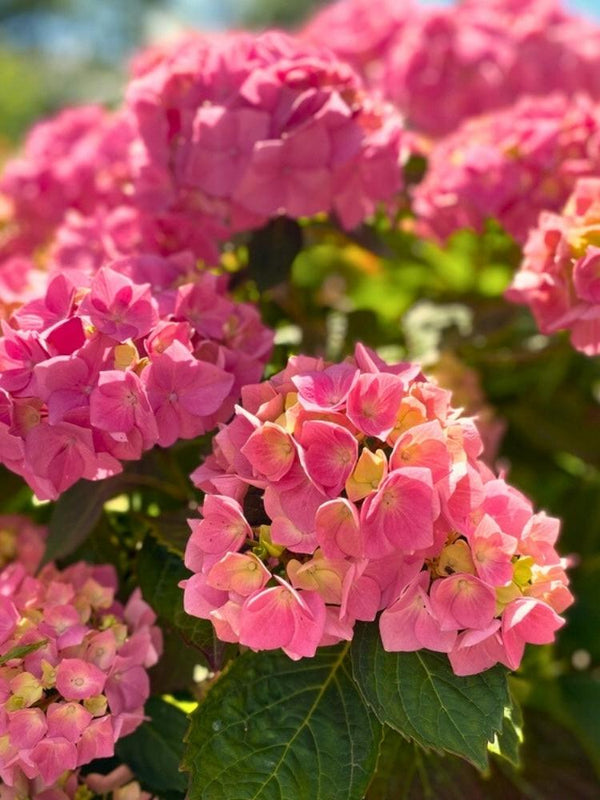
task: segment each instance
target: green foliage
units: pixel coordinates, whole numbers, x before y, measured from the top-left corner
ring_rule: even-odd
[[[231,649],[215,637],[213,626],[209,621],[196,618],[185,613],[183,607],[183,591],[178,584],[192,574],[185,568],[181,556],[159,543],[154,536],[149,535],[145,539],[137,561],[137,574],[140,587],[145,600],[149,603],[157,614],[161,624],[174,629],[186,643],[195,649],[198,655],[213,669],[220,667]]]
[[[320,650],[314,658],[293,662],[282,652],[249,653],[238,659],[213,687],[204,702],[192,716],[192,723],[188,733],[184,765],[191,773],[189,800],[282,800],[361,800],[375,766],[382,728],[364,703],[352,678],[347,645]]]
[[[164,800],[181,800],[185,795],[187,784],[186,776],[178,770],[183,754],[183,740],[187,725],[186,715],[174,705],[156,697],[151,697],[146,704],[145,711],[148,718],[134,733],[117,742],[116,753],[120,760],[130,767],[143,788]]]
[[[426,651],[411,653],[387,653],[382,646],[377,625],[364,624],[356,627],[352,648],[353,674],[367,702],[381,721],[422,746],[450,752],[464,757],[483,770],[488,763],[488,744],[503,727],[503,709],[509,704],[506,669],[497,667],[474,676],[462,677],[455,676],[445,655]]]
[[[498,757],[492,757],[489,771],[483,774],[461,759],[425,752],[388,728],[382,748],[376,776],[368,790],[365,800],[557,800],[564,798],[571,800],[592,800],[597,797],[598,782],[593,768],[575,737],[548,715],[530,712],[525,718],[528,735],[525,739],[522,770],[517,770]]]

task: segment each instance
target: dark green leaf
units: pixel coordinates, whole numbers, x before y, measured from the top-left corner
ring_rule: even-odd
[[[259,290],[263,291],[287,280],[293,261],[302,248],[303,242],[302,230],[296,221],[287,217],[279,217],[272,220],[260,230],[255,231],[252,235],[248,245],[248,268],[250,277],[254,279]]]
[[[455,676],[445,655],[426,651],[411,653],[388,653],[383,650],[377,625],[364,624],[357,626],[352,646],[352,659],[354,676],[367,701],[381,721],[423,746],[451,752],[464,757],[480,768],[486,768],[488,744],[502,727],[504,708],[509,705],[506,670],[498,667],[474,676],[462,677]]]
[[[109,479],[98,481],[81,480],[61,495],[55,504],[50,520],[45,557],[46,562],[66,556],[76,549],[90,534],[101,517],[104,503],[118,492],[121,476],[117,475]]]
[[[21,659],[45,646],[48,642],[47,638],[28,645],[23,645],[14,647],[5,654],[0,657],[0,667],[13,659]]]
[[[188,734],[184,765],[191,773],[189,800],[324,800],[361,800],[375,767],[382,728],[364,703],[351,675],[346,647],[324,648],[313,658],[294,662],[281,652],[248,653],[238,659],[213,687],[204,702],[192,716],[192,724]]]
[[[215,669],[221,666],[227,647],[215,637],[212,624],[207,620],[198,619],[185,613],[183,607],[183,591],[178,585],[180,581],[189,578],[191,574],[185,567],[181,556],[161,544],[152,536],[146,536],[138,558],[137,568],[139,583],[144,598],[152,607],[162,621],[173,626],[185,641],[201,652],[210,667]]]
[[[523,751],[523,767],[517,771],[503,759],[492,757],[489,772],[483,775],[465,761],[450,755],[443,756],[432,752],[427,753],[388,728],[382,747],[376,775],[366,795],[366,800],[564,800],[595,800],[598,796],[598,782],[592,766],[575,737],[546,714],[528,712],[525,716],[526,733]]]
[[[130,767],[144,788],[162,797],[166,794],[175,793],[183,795],[187,787],[187,777],[178,769],[183,755],[183,740],[187,726],[187,717],[181,710],[159,698],[153,697],[148,700],[145,707],[145,713],[149,718],[132,734],[119,741],[116,746],[116,755]]]

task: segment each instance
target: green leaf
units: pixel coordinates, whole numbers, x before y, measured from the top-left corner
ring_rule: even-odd
[[[117,492],[122,477],[118,475],[108,479],[99,481],[81,480],[61,495],[54,505],[49,524],[49,531],[44,560],[46,562],[67,556],[85,541],[100,519],[104,503]]]
[[[354,676],[366,700],[382,722],[425,747],[448,751],[464,757],[483,770],[488,762],[487,745],[502,727],[504,708],[509,705],[506,669],[497,667],[474,676],[458,677],[454,675],[446,655],[425,651],[410,653],[388,653],[384,651],[377,626],[372,624],[357,625],[352,646],[352,660]]]
[[[483,775],[464,760],[453,756],[426,752],[390,729],[386,730],[375,777],[367,792],[365,800],[563,800],[598,800],[598,782],[592,765],[576,739],[569,731],[547,715],[529,710],[525,715],[525,738],[522,768],[517,770],[503,759],[493,756],[487,773]]]
[[[167,794],[176,793],[181,796],[187,791],[187,777],[178,769],[183,755],[183,740],[187,726],[187,717],[181,710],[159,698],[153,697],[146,702],[145,713],[149,718],[132,734],[120,740],[116,746],[116,755],[130,767],[144,789],[163,797]]]
[[[516,767],[520,765],[520,748],[523,742],[523,717],[519,704],[511,697],[511,703],[504,708],[504,714],[502,726],[502,730],[496,734],[493,741],[488,746],[489,751],[504,758]]]
[[[137,568],[139,583],[144,598],[152,607],[162,621],[173,626],[187,643],[200,651],[211,668],[216,669],[220,667],[229,648],[216,638],[212,624],[207,620],[198,619],[185,613],[183,606],[183,590],[178,586],[179,582],[190,577],[191,573],[185,567],[181,556],[161,544],[153,536],[147,535],[138,557]]]
[[[204,702],[192,716],[183,767],[191,772],[189,800],[333,800],[361,800],[374,770],[381,736],[381,727],[364,702],[352,678],[347,646],[321,649],[315,657],[294,662],[281,652],[247,653],[236,661],[212,688]]]
[[[276,285],[287,281],[292,264],[295,258],[301,250],[303,245],[303,238],[302,229],[296,221],[287,217],[279,217],[270,221],[262,228],[253,233],[248,245],[248,268],[249,274],[256,282],[258,289],[262,291]]]
[[[21,659],[30,654],[42,648],[48,643],[47,638],[34,643],[26,645],[16,646],[0,657],[0,667],[13,659]]]

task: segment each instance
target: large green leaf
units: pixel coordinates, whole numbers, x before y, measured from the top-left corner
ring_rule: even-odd
[[[575,737],[566,729],[546,714],[528,711],[525,715],[525,738],[522,769],[517,770],[502,759],[492,757],[489,771],[483,775],[462,759],[425,752],[388,728],[382,747],[376,775],[366,795],[366,800],[564,800],[595,800],[598,796],[598,781],[592,765]]]
[[[46,546],[45,561],[61,558],[68,555],[84,542],[99,521],[106,501],[117,493],[122,481],[122,476],[118,475],[102,481],[80,480],[60,496],[54,506],[49,525],[49,532]]]
[[[179,769],[183,753],[183,740],[187,724],[187,717],[181,710],[159,698],[153,697],[148,700],[145,707],[145,712],[148,718],[135,732],[119,741],[116,747],[116,755],[130,767],[144,788],[162,797],[174,795],[184,795],[187,785],[187,778]]]
[[[152,607],[159,617],[159,621],[175,628],[186,643],[200,651],[211,668],[215,669],[221,666],[228,646],[219,641],[214,634],[213,626],[209,621],[196,618],[185,613],[183,606],[183,592],[178,583],[192,574],[187,570],[180,556],[157,541],[154,536],[148,535],[145,539],[138,558],[137,569],[139,584],[144,598]]]
[[[192,716],[183,766],[191,772],[189,800],[345,800],[361,800],[374,770],[381,736],[381,727],[364,702],[352,678],[347,646],[321,649],[315,657],[294,662],[281,652],[248,653],[238,659],[213,687],[204,702]]]
[[[483,770],[487,764],[488,744],[503,727],[504,708],[510,704],[506,670],[498,667],[474,676],[462,677],[455,676],[445,655],[426,651],[411,653],[387,653],[382,646],[377,625],[364,624],[357,627],[352,646],[352,659],[354,676],[366,700],[382,722],[423,746],[451,752],[464,757]]]

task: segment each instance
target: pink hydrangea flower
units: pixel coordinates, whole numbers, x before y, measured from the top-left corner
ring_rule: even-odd
[[[525,246],[523,262],[506,294],[508,300],[529,305],[541,331],[547,335],[560,330],[569,330],[573,347],[589,356],[599,355],[600,351],[600,249],[597,245],[598,214],[600,209],[600,180],[595,177],[579,180],[561,215],[545,212],[540,215],[538,227],[531,232]]]
[[[556,0],[466,0],[447,7],[426,7],[409,1],[400,3],[395,0],[339,0],[318,13],[301,32],[302,38],[319,45],[329,47],[358,71],[372,87],[379,89],[398,106],[410,126],[436,138],[450,133],[469,117],[508,106],[524,95],[544,96],[556,91],[568,94],[583,90],[600,99],[598,67],[600,60],[600,28],[594,21],[571,14]]]
[[[394,110],[366,93],[359,78],[351,68],[325,48],[318,48],[275,31],[256,36],[240,33],[217,37],[189,36],[172,48],[165,48],[136,72],[127,94],[127,106],[136,120],[138,135],[133,162],[135,196],[140,207],[162,213],[168,208],[183,214],[201,213],[223,225],[225,231],[245,230],[263,225],[269,218],[283,214],[296,218],[324,212],[335,213],[346,228],[354,227],[373,212],[378,204],[391,202],[401,186],[401,120]]]
[[[258,650],[282,648],[293,659],[314,655],[316,648],[352,638],[355,621],[378,619],[384,648],[391,651],[433,650],[447,653],[457,675],[478,672],[500,662],[515,669],[527,643],[550,642],[563,620],[559,615],[572,602],[563,561],[555,550],[559,521],[535,512],[527,499],[481,462],[482,442],[472,419],[462,417],[450,404],[450,394],[424,376],[415,364],[388,365],[360,344],[352,357],[338,366],[302,356],[292,357],[285,369],[263,384],[245,387],[235,418],[213,439],[213,452],[191,477],[206,494],[201,519],[190,520],[191,532],[184,559],[193,576],[183,583],[186,613],[211,621],[219,638]]]
[[[54,499],[82,477],[94,481],[120,472],[122,461],[139,459],[144,451],[156,445],[169,446],[178,439],[196,437],[229,418],[244,383],[258,379],[271,349],[272,336],[253,307],[229,299],[225,279],[206,272],[191,274],[190,258],[171,259],[151,254],[125,258],[99,268],[90,282],[84,275],[57,273],[48,283],[45,294],[17,308],[3,328],[0,345],[0,462],[24,477],[40,498]]]
[[[420,232],[443,240],[459,228],[470,228],[480,231],[487,219],[495,219],[520,242],[524,242],[542,210],[560,211],[580,177],[596,174],[600,166],[600,108],[584,95],[555,95],[542,98],[525,97],[510,108],[466,121],[452,134],[440,140],[432,150],[425,179],[414,190],[414,207]]]
[[[0,571],[0,655],[5,656],[16,648],[38,645],[29,652],[8,659],[0,669],[0,684],[5,688],[0,703],[0,732],[3,742],[0,752],[0,777],[4,786],[17,789],[26,781],[32,781],[36,792],[50,788],[64,773],[100,757],[112,756],[117,739],[135,729],[144,719],[144,704],[150,692],[146,669],[156,663],[161,651],[161,633],[155,625],[155,615],[136,590],[125,607],[115,600],[116,578],[112,567],[77,563],[60,572],[52,563],[45,567],[33,578],[20,562],[16,561]]]
[[[40,564],[44,554],[47,529],[43,526],[34,524],[27,516],[16,515],[0,515],[0,570],[12,562],[19,562],[28,573],[34,573]]]

